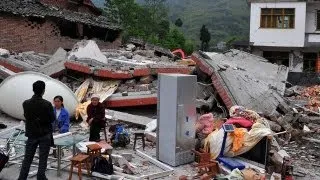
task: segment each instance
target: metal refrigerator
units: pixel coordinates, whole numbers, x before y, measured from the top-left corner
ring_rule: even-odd
[[[195,132],[196,110],[196,89],[197,77],[193,75],[171,74],[160,74],[158,81],[158,110],[157,133],[157,159],[160,161],[172,166],[177,166],[189,163],[194,161],[194,155],[191,150],[195,148]]]

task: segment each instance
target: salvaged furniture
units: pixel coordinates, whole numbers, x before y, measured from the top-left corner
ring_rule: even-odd
[[[90,158],[90,162],[93,162],[93,159],[96,157],[101,155],[101,153],[102,147],[100,145],[96,144],[91,144],[86,146],[87,148],[87,156],[88,154]]]
[[[198,163],[194,166],[198,169],[198,175],[197,173],[196,177],[200,177],[205,174],[207,174],[209,177],[213,177],[220,173],[219,165],[217,161],[213,161],[212,162],[210,153],[205,152],[205,151],[201,149],[198,151],[193,150],[193,151],[195,155],[195,162]]]
[[[136,141],[139,139],[141,139],[143,144],[143,151],[145,148],[145,132],[143,131],[138,131],[134,132],[134,144],[133,148],[135,151],[136,147]]]
[[[74,169],[72,168],[77,167],[78,167],[78,172],[79,180],[83,179],[82,178],[82,164],[85,164],[86,166],[86,170],[87,168],[88,175],[90,175],[89,159],[89,155],[81,154],[79,154],[75,156],[71,159],[71,165],[70,169],[69,180],[73,179],[72,178],[73,171]]]

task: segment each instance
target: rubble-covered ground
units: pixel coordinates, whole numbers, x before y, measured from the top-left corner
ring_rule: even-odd
[[[273,133],[278,133],[282,135],[274,135],[279,145],[271,147],[275,154],[279,154],[280,150],[285,150],[293,161],[295,179],[320,179],[320,147],[320,86],[286,88],[286,80],[289,68],[270,63],[263,58],[234,49],[224,53],[207,53],[199,52],[193,54],[192,59],[197,65],[191,67],[177,60],[170,51],[161,48],[148,45],[129,44],[117,50],[100,50],[93,41],[81,41],[69,52],[59,48],[54,55],[49,55],[32,52],[26,52],[18,54],[8,54],[0,60],[1,63],[12,65],[17,72],[30,70],[44,73],[51,76],[64,83],[74,92],[89,78],[99,82],[110,80],[120,82],[110,96],[105,99],[107,107],[118,112],[118,117],[121,117],[130,130],[137,130],[146,124],[141,121],[147,122],[156,118],[157,74],[162,73],[171,73],[196,74],[198,78],[197,95],[196,105],[198,109],[212,113],[215,120],[221,120],[230,116],[228,110],[236,105],[241,105],[244,109],[253,111],[260,118],[267,121]],[[134,157],[132,164],[137,167],[138,174],[154,173],[159,171],[159,168],[138,157]],[[192,176],[196,174],[194,167],[190,164],[175,168],[175,172],[170,176],[162,179],[178,179],[181,175]],[[0,174],[0,178],[5,180],[16,179],[13,174],[17,176],[16,170],[20,167],[16,165],[5,169]],[[18,120],[13,119],[2,113],[0,117],[0,123],[6,124],[9,128],[20,123]],[[116,147],[112,153],[119,154],[125,152],[134,154],[133,147],[133,136],[131,136],[131,144],[125,149]],[[148,142],[145,153],[155,158],[156,150],[154,143]],[[115,101],[126,99],[131,100],[137,96],[139,100],[130,105],[123,103],[108,103],[108,101]],[[144,103],[141,96],[146,94],[154,99],[148,106],[140,106]],[[79,122],[74,122],[71,131],[84,133],[88,131],[80,129]],[[127,113],[146,117],[143,120],[139,118],[126,119]],[[49,179],[58,179],[55,171],[48,170]],[[86,90],[85,97],[78,101],[84,102],[92,95],[91,91]],[[267,166],[276,167],[276,162],[282,164],[283,156]],[[1,71],[3,78],[10,76],[10,72]],[[63,172],[62,180],[67,178],[69,172]],[[252,117],[243,117],[250,122]],[[137,147],[142,150],[140,140]],[[87,89],[95,89],[90,84]]]

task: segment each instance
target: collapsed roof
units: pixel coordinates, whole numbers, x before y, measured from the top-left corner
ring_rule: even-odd
[[[62,19],[72,22],[81,23],[98,27],[110,29],[115,30],[121,30],[121,26],[117,23],[111,22],[104,16],[97,16],[89,14],[72,11],[60,8],[53,6],[43,4],[34,0],[0,0],[0,12],[4,13],[8,13],[16,15],[31,17],[39,17],[43,18],[50,17]]]
[[[284,66],[280,66],[269,63],[266,59],[241,51],[235,50],[231,50],[228,52],[223,54],[213,53],[194,53],[192,59],[196,61],[201,70],[211,77],[213,85],[217,90],[225,105],[229,108],[234,105],[241,105],[259,112],[267,113],[272,112],[281,104],[284,103],[282,96],[284,93],[286,80],[288,72],[288,68]]]

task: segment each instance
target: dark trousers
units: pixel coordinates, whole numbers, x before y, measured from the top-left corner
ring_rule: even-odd
[[[26,145],[25,152],[24,160],[23,161],[20,174],[18,180],[26,180],[28,176],[29,170],[33,160],[36,150],[39,144],[39,163],[37,176],[37,180],[47,180],[45,173],[47,166],[47,161],[50,149],[50,147],[52,144],[52,136],[53,135],[49,134],[44,136],[36,138],[28,138]]]
[[[94,123],[92,123],[90,127],[90,132],[89,141],[100,141],[100,134],[101,128],[100,124]]]

